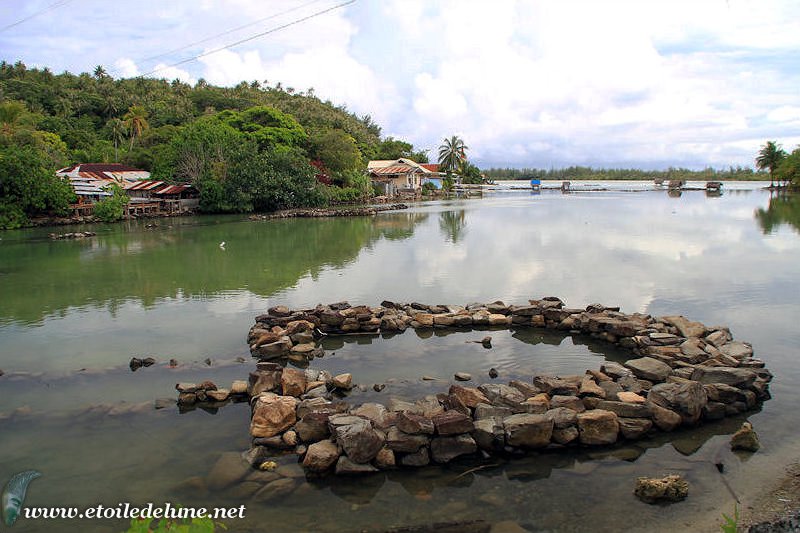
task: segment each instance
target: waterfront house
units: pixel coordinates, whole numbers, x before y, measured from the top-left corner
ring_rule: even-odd
[[[406,158],[401,158],[393,160],[375,160],[369,161],[367,170],[373,185],[380,189],[382,195],[393,196],[403,193],[418,194],[426,180],[438,178],[440,173],[429,170],[423,165]]]
[[[150,172],[118,163],[92,163],[88,164],[78,164],[63,168],[56,171],[55,175],[69,181],[78,199],[78,205],[92,204],[103,198],[111,195],[111,189],[113,185],[126,189],[140,180],[149,178]]]

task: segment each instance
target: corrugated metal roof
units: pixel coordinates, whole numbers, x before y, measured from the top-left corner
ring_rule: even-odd
[[[378,175],[394,175],[405,174],[419,172],[421,171],[419,169],[408,165],[395,165],[381,168],[375,168],[371,170],[372,173]]]
[[[423,163],[419,165],[432,172],[438,172],[439,170],[439,164]]]
[[[180,185],[169,185],[162,189],[155,192],[155,194],[164,195],[179,194],[189,189],[193,189],[193,186],[188,184],[182,184]]]
[[[142,180],[127,188],[127,190],[140,190],[151,191],[166,184],[162,181]]]

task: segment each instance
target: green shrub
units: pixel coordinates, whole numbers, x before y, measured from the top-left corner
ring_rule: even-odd
[[[120,187],[115,185],[113,189],[112,197],[108,197],[96,203],[94,207],[94,216],[105,222],[113,222],[122,219],[125,211],[125,207],[129,201],[128,196],[124,193]]]
[[[364,200],[366,196],[362,190],[354,187],[346,187],[342,188],[333,186],[333,187],[328,188],[329,199],[331,203],[355,203]]]

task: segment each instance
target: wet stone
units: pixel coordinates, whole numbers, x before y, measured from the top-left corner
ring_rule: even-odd
[[[395,423],[400,430],[408,434],[433,434],[435,429],[434,423],[430,418],[404,411],[397,416]]]
[[[432,420],[437,434],[443,436],[454,435],[471,432],[474,428],[472,420],[467,416],[461,413],[454,411],[448,411],[434,416]]]

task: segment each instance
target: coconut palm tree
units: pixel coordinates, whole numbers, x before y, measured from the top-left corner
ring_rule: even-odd
[[[780,163],[786,156],[786,152],[774,141],[767,141],[765,145],[761,148],[755,161],[758,169],[763,170],[768,169],[770,174],[771,186],[769,187],[774,187],[774,172]]]
[[[459,168],[460,164],[466,160],[466,151],[468,148],[460,137],[456,136],[452,137],[443,141],[439,148],[438,163],[446,172],[452,172]]]
[[[128,112],[124,115],[123,119],[130,136],[130,146],[129,150],[132,150],[134,140],[142,135],[143,131],[149,127],[147,120],[147,112],[141,105],[134,105],[129,108]]]

